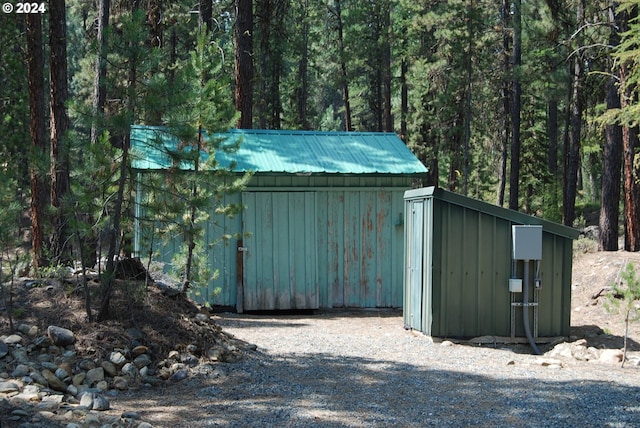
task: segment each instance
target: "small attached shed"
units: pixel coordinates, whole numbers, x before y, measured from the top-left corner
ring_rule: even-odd
[[[221,273],[198,298],[213,305],[237,307],[237,311],[307,309],[342,307],[400,307],[403,302],[402,272],[403,252],[403,195],[416,179],[424,177],[427,170],[395,134],[384,133],[244,130],[233,130],[221,136],[242,142],[234,155],[215,153],[221,165],[235,163],[234,172],[239,174],[251,170],[254,174],[243,193],[228,196],[230,203],[240,203],[245,207],[240,216],[224,219],[212,213],[212,222],[205,232],[212,240],[223,235],[244,234],[244,240],[213,246],[208,255],[211,267]],[[137,157],[133,162],[139,181],[144,179],[144,173],[161,171],[170,165],[150,142],[162,140],[169,147],[178,143],[163,127],[133,126],[131,132],[132,146]],[[137,223],[135,245],[138,254],[147,254],[142,223]],[[164,245],[160,259],[169,263],[180,242],[176,240]],[[143,187],[139,187],[138,201],[145,197]]]
[[[514,225],[534,225],[542,227],[542,257],[530,279],[538,285],[531,288],[531,307],[528,311],[534,337],[546,337],[569,336],[570,330],[572,253],[573,240],[579,236],[574,229],[437,188],[429,187],[405,191],[405,231],[404,322],[409,327],[437,337],[467,338],[480,336],[521,337],[525,335],[522,292],[510,292],[510,278],[523,278],[524,271],[523,262],[513,260],[513,241],[512,231]]]

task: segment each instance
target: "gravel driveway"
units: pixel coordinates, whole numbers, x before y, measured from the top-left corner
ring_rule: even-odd
[[[519,427],[538,426],[561,427],[585,426],[640,427],[640,368],[546,358],[529,354],[527,347],[486,346],[482,347],[432,340],[420,333],[403,330],[402,312],[394,310],[324,312],[308,316],[292,316],[221,314],[215,321],[236,338],[257,345],[256,351],[238,363],[224,365],[224,374],[199,390],[204,403],[199,410],[198,421],[182,419],[182,426],[295,427],[347,427],[504,426]]]

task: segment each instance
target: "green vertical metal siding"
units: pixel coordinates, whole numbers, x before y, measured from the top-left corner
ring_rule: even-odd
[[[437,189],[419,189],[405,193],[407,228],[405,256],[406,270],[404,279],[405,297],[405,323],[430,335],[444,337],[470,337],[486,335],[507,336],[511,334],[511,298],[508,288],[508,280],[511,276],[511,226],[515,224],[543,224],[543,258],[541,264],[542,287],[539,292],[538,336],[557,336],[569,334],[571,288],[572,241],[577,235],[574,231],[549,222]],[[515,324],[518,337],[524,335],[522,324],[522,308],[516,308]],[[419,286],[421,307],[412,295]],[[415,321],[416,313],[420,313],[420,324]],[[415,208],[420,204],[424,205],[421,212]],[[418,211],[425,219],[415,218]],[[424,228],[419,233],[415,230],[419,227]],[[422,272],[412,271],[422,268]]]
[[[246,207],[243,218],[243,230],[251,233],[242,241],[246,250],[244,254],[244,295],[243,310],[306,309],[318,308],[318,288],[316,230],[316,196],[314,192],[244,192],[243,201]]]
[[[247,234],[243,245],[250,250],[243,257],[245,264],[245,309],[271,309],[353,307],[401,307],[403,303],[402,269],[403,257],[403,193],[411,184],[411,177],[305,176],[255,175],[245,193],[227,196],[227,202],[245,204],[246,210],[232,219],[213,213],[205,232],[207,242],[214,242],[223,234]],[[219,275],[194,298],[199,301],[221,306],[235,306],[237,302],[237,246],[235,237],[225,244],[215,245],[207,255],[211,268],[219,270]],[[176,237],[158,250],[159,260],[168,263],[178,250],[181,237]],[[143,225],[139,224],[135,246],[137,255],[147,255],[148,247]],[[290,278],[284,283],[279,273],[277,285],[274,281],[274,272],[287,272]],[[308,282],[315,268],[317,288],[310,287]]]
[[[327,284],[321,291],[321,307],[398,307],[402,305],[402,227],[399,223],[402,215],[402,189],[357,190],[342,190],[318,191],[319,227],[319,244],[320,284]]]

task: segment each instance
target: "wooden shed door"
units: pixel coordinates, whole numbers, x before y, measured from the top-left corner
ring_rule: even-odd
[[[243,230],[248,236],[244,238],[244,291],[243,310],[317,309],[319,305],[317,256],[316,217],[316,195],[312,192],[247,192],[242,194],[245,207],[243,214]]]

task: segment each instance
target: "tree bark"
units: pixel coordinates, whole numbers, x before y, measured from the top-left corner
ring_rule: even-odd
[[[510,50],[510,38],[507,29],[510,25],[510,4],[508,0],[503,0],[501,12],[502,16],[503,34],[502,73],[503,73],[501,93],[503,116],[501,143],[500,165],[498,173],[498,190],[496,203],[500,206],[504,206],[507,175],[508,150],[511,133],[511,124],[510,120],[511,114],[511,89],[509,76],[511,72],[510,58],[508,53]]]
[[[603,152],[602,187],[602,197],[599,221],[599,251],[618,251],[618,236],[621,168],[622,152],[622,128],[618,125],[606,125],[605,130],[605,138]],[[608,83],[606,100],[608,109],[620,108],[620,101],[615,81],[612,77]]]
[[[583,69],[582,58],[579,52],[574,52],[572,75],[572,88],[570,104],[570,129],[565,172],[566,176],[565,183],[565,190],[563,200],[563,224],[571,227],[575,219],[575,203],[577,194],[579,163],[580,165],[580,143],[583,105],[582,98],[582,85]],[[579,0],[577,12],[577,24],[579,28],[584,23],[585,15],[585,5],[584,0]],[[583,37],[578,37],[579,41]]]
[[[49,25],[50,31],[49,43],[50,47],[50,160],[51,187],[50,191],[51,205],[53,209],[53,229],[51,239],[51,254],[55,262],[61,264],[68,264],[71,260],[71,249],[67,247],[68,235],[68,229],[62,207],[62,201],[69,188],[69,151],[65,135],[69,127],[69,121],[65,104],[68,98],[67,46],[66,29],[66,13],[64,0],[50,0],[49,5],[50,21]]]
[[[520,139],[521,91],[520,69],[522,64],[521,49],[521,0],[515,0],[513,3],[514,7],[513,22],[513,103],[511,112],[512,132],[510,173],[509,196],[509,208],[513,210],[517,210],[519,206],[519,191],[520,159],[521,143]]]
[[[304,0],[302,10],[303,14],[300,18],[302,22],[302,34],[301,57],[298,63],[298,79],[300,86],[297,96],[297,112],[298,122],[302,129],[309,129],[311,128],[308,117],[307,107],[309,95],[309,78],[308,74],[309,58],[309,32],[310,28],[307,16],[309,9],[309,4],[308,0]]]
[[[241,129],[252,129],[253,117],[252,109],[253,105],[253,64],[252,60],[253,52],[253,44],[252,40],[253,30],[253,9],[252,0],[236,0],[235,51],[235,101],[236,109],[241,113],[236,126]]]
[[[32,235],[32,264],[35,269],[45,267],[48,263],[44,255],[44,207],[46,203],[46,190],[41,163],[46,157],[47,143],[46,145],[45,113],[44,64],[42,34],[42,23],[40,14],[26,14],[27,51],[30,123],[31,148],[30,169],[30,178],[31,196],[30,211]]]
[[[382,33],[382,49],[383,71],[383,108],[384,124],[383,131],[388,132],[393,132],[392,99],[392,82],[391,59],[391,7],[388,2],[384,2],[382,14],[383,18]]]
[[[94,82],[94,90],[92,103],[93,109],[94,119],[92,123],[91,136],[90,136],[92,144],[96,143],[98,139],[98,135],[100,131],[98,123],[99,119],[99,115],[103,112],[106,99],[106,87],[105,82],[107,71],[106,53],[107,55],[105,32],[109,25],[110,5],[110,0],[100,0],[99,7],[97,37],[96,43],[97,43],[98,52],[96,60]]]
[[[407,119],[409,110],[408,107],[408,87],[407,78],[408,66],[407,59],[403,57],[401,61],[401,65],[400,84],[401,88],[400,117],[400,138],[407,144]]]
[[[347,69],[346,64],[343,31],[342,12],[340,0],[335,0],[335,11],[337,22],[339,56],[341,75],[341,82],[345,114],[345,130],[348,132],[352,131],[352,126],[350,102],[348,79]]]
[[[199,0],[199,23],[200,27],[205,27],[207,32],[210,33],[212,29],[212,0]]]
[[[603,150],[603,158],[601,192],[602,196],[599,220],[599,251],[618,251],[618,240],[619,212],[623,137],[621,125],[605,125],[605,138]],[[618,90],[616,76],[612,76],[607,83],[606,96],[606,103],[607,109],[618,109],[622,106]],[[620,40],[618,27],[615,17],[615,11],[610,10],[610,29],[609,45],[617,46]]]
[[[624,170],[623,174],[624,190],[624,219],[625,231],[624,250],[634,252],[640,251],[640,185],[637,180],[639,176],[637,167],[634,163],[635,159],[635,152],[638,145],[638,128],[623,127],[623,166]]]

